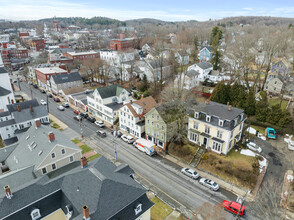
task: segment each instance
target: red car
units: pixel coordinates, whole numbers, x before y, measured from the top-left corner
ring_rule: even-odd
[[[60,99],[56,97],[55,96],[53,100],[56,102],[60,102]]]
[[[79,114],[79,111],[78,110],[74,110],[72,111],[76,114]]]
[[[222,205],[226,211],[228,211],[234,214],[235,215],[237,215],[239,211],[239,216],[244,216],[245,214],[245,206],[242,206],[242,209],[241,206],[242,205],[238,203],[233,201],[232,202],[225,200],[224,200],[222,204]],[[240,207],[241,209],[240,211]]]

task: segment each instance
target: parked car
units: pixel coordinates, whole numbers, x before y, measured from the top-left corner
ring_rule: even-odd
[[[96,132],[98,136],[102,137],[102,138],[106,137],[106,132],[105,132],[101,130],[97,130]]]
[[[17,83],[17,80],[14,80],[13,83]]]
[[[244,216],[245,214],[245,206],[242,206],[241,208],[241,204],[238,203],[233,201],[224,200],[222,203],[222,205],[226,211],[233,213],[235,215],[237,215],[239,211],[239,216]]]
[[[79,114],[79,111],[75,109],[74,108],[73,113],[78,114]]]
[[[133,144],[135,141],[136,140],[132,137],[127,135],[123,135],[122,134],[121,139],[129,144]]]
[[[28,81],[29,86],[30,85],[32,85],[34,84],[30,81]]]
[[[45,102],[42,98],[42,100],[40,100],[40,104],[43,105],[47,105],[46,100]]]
[[[189,168],[182,168],[181,171],[182,173],[194,179],[198,179],[199,178],[199,174],[194,170]]]
[[[249,149],[259,153],[263,152],[262,151],[261,147],[257,146],[256,144],[252,142],[248,142],[246,145]]]
[[[93,117],[88,117],[87,120],[93,123],[97,120]]]
[[[55,96],[53,100],[56,102],[60,102],[60,99],[56,97]]]
[[[105,126],[103,121],[95,121],[95,125],[99,126],[101,128]]]
[[[34,84],[33,83],[33,87],[37,89],[38,87],[38,85]]]
[[[47,96],[50,98],[54,97],[53,96],[51,93],[47,93]]]
[[[87,118],[89,117],[87,113],[83,112],[79,114],[81,115],[81,116],[86,119]]]
[[[117,131],[113,131],[111,132],[113,136],[114,135],[116,137],[121,138],[122,134],[123,135],[118,129]]]
[[[199,181],[200,184],[205,186],[210,189],[215,191],[219,190],[219,185],[213,181],[209,179],[203,178],[202,177]]]
[[[66,109],[62,106],[58,106],[57,109],[61,111],[64,111]]]
[[[40,92],[42,93],[46,93],[45,90],[41,89]]]
[[[273,128],[267,127],[265,130],[265,134],[268,138],[275,139],[277,138],[275,129]]]
[[[69,105],[67,102],[63,102],[65,103],[62,103],[62,106],[66,108],[70,106]]]
[[[73,117],[73,118],[78,121],[82,121],[82,117],[78,115],[76,116]]]

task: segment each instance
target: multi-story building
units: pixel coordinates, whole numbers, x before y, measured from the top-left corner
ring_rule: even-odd
[[[5,68],[0,66],[0,112],[7,111],[7,105],[16,103],[15,102],[15,98],[14,95],[10,78],[8,72],[4,69]]]
[[[207,62],[211,60],[212,58],[212,48],[208,46],[203,46],[200,51],[199,54],[199,58],[200,62]]]
[[[45,105],[39,105],[36,99],[27,101],[8,105],[7,106],[7,111],[0,112],[0,134],[2,139],[6,145],[8,145],[17,141],[18,141],[18,137],[30,127],[31,127],[36,119],[40,120],[41,122],[45,124],[49,123],[49,117],[47,109]]]
[[[125,131],[134,136],[138,138],[145,137],[143,136],[145,132],[145,114],[149,112],[152,108],[156,107],[157,105],[156,101],[150,96],[149,97],[143,98],[143,97],[139,100],[133,102],[132,100],[128,103],[121,107],[119,111],[119,115],[120,129]]]
[[[51,91],[56,94],[62,94],[62,91],[60,90],[64,90],[70,88],[81,87],[83,86],[83,82],[82,78],[79,73],[80,72],[73,72],[66,74],[52,75],[51,79],[50,80]]]
[[[35,72],[37,81],[39,86],[43,87],[47,90],[51,89],[50,88],[50,79],[52,75],[66,74],[69,72],[66,70],[56,66],[53,66],[51,67],[35,68]]]
[[[68,58],[73,60],[73,61],[77,60],[78,61],[83,61],[90,58],[99,58],[99,52],[93,51],[86,51],[82,52],[67,52],[62,55]]]
[[[45,42],[43,38],[34,37],[26,36],[24,37],[22,37],[24,43],[28,46],[33,50],[40,51],[40,50],[44,50],[45,48]]]
[[[119,109],[126,103],[131,102],[129,101],[133,98],[130,97],[130,92],[123,88],[118,85],[110,85],[112,86],[107,86],[98,88],[94,91],[93,95],[87,96],[87,100],[89,112],[91,112],[93,115],[98,117],[110,124],[113,125],[115,121],[119,116]]]
[[[129,49],[133,48],[135,40],[137,39],[133,38],[124,38],[122,39],[115,39],[109,40],[109,49],[117,51],[120,51]]]
[[[229,103],[226,105],[214,102],[208,100],[205,102],[200,104],[195,108],[194,117],[189,117],[188,126],[188,139],[192,142],[199,145],[203,146],[207,149],[217,153],[227,155],[234,145],[241,139],[244,122],[246,118],[243,110],[230,106]]]
[[[111,50],[100,50],[100,59],[105,61],[110,65],[117,66],[121,66],[123,62],[131,61],[135,60],[135,52],[127,52],[121,53],[117,51]]]

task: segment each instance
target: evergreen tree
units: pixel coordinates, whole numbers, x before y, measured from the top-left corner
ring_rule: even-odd
[[[211,39],[211,43],[217,34],[218,36],[218,42],[222,39],[223,35],[223,33],[220,27],[216,26],[214,27],[213,28],[211,32],[211,37],[210,35]]]
[[[257,120],[260,121],[265,122],[267,119],[269,112],[270,112],[269,105],[266,93],[262,92],[260,93],[261,97],[261,100],[257,102],[256,101],[255,110],[255,115]]]
[[[248,115],[254,115],[255,113],[255,93],[253,88],[250,88],[248,93],[247,95],[245,107],[245,113]]]
[[[280,127],[284,127],[292,122],[292,118],[290,112],[288,110],[284,110],[283,112],[282,110],[282,116],[279,121],[278,124]]]
[[[212,53],[213,57],[211,61],[213,66],[214,71],[219,69],[220,61],[221,54],[219,50],[219,46],[220,32],[218,32],[214,37],[212,43]]]
[[[283,113],[279,104],[275,104],[277,105],[272,106],[269,115],[268,113],[267,122],[268,122],[272,124],[277,125],[279,122],[281,118]]]
[[[210,99],[213,101],[224,104],[227,104],[227,102],[230,102],[230,85],[224,85],[226,84],[222,81],[221,83],[220,81],[214,89]]]
[[[196,36],[195,35],[193,43],[194,47],[191,55],[194,62],[197,62],[198,60],[198,37]]]
[[[145,92],[148,88],[148,82],[146,74],[144,74],[143,77],[139,90],[142,92]]]

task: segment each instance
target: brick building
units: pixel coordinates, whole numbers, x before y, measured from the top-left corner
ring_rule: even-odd
[[[136,39],[134,38],[125,38],[125,34],[123,33],[121,34],[120,35],[120,39],[115,39],[109,40],[109,49],[119,51],[125,50],[133,48],[134,44]]]
[[[66,57],[73,60],[73,61],[77,60],[79,61],[83,61],[89,58],[98,58],[100,57],[99,52],[93,51],[87,51],[83,52],[69,52],[62,54]]]
[[[50,88],[50,79],[53,74],[56,75],[63,74],[67,74],[68,72],[68,71],[59,67],[49,67],[47,68],[36,68],[35,71],[37,81],[39,86],[43,87],[47,90],[51,89]]]

